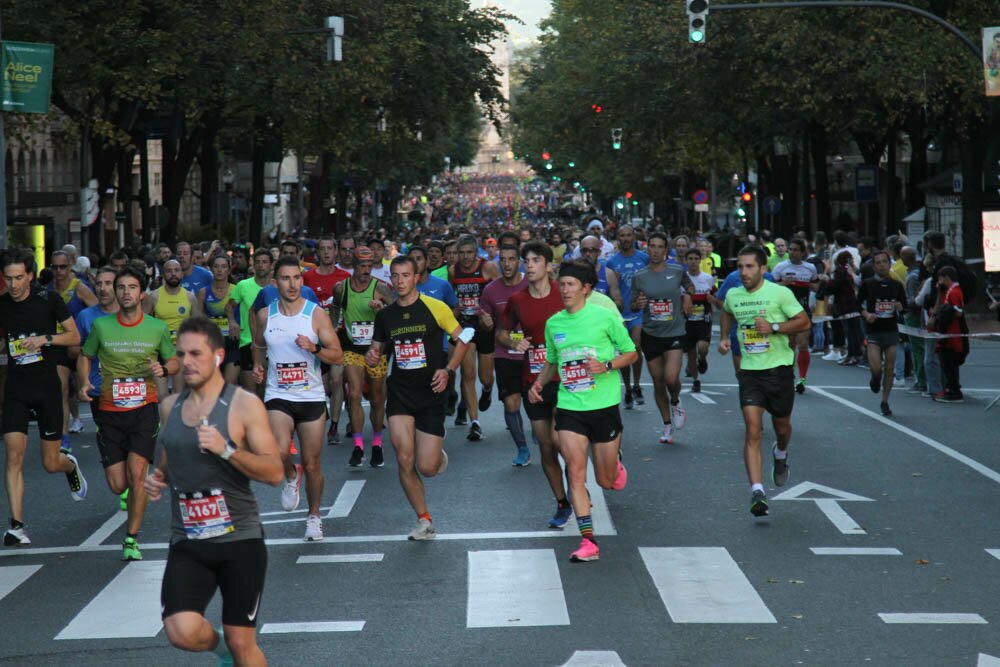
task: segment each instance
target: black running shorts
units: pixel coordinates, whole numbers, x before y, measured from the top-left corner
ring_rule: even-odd
[[[281,412],[290,416],[295,424],[306,423],[325,419],[327,415],[327,405],[325,401],[290,401],[282,399],[271,399],[265,402],[266,410]]]
[[[741,370],[737,372],[741,408],[749,406],[762,407],[774,417],[782,418],[790,416],[793,409],[795,394],[794,387],[795,377],[792,364],[765,370]]]
[[[695,348],[699,342],[710,342],[712,335],[712,323],[705,321],[689,321],[686,325],[686,334],[684,346],[685,351]]]
[[[883,349],[893,346],[898,345],[900,337],[898,331],[889,331],[885,332],[867,332],[867,339],[868,343]]]
[[[92,412],[97,430],[96,439],[100,454],[102,465],[106,468],[126,460],[129,453],[137,454],[149,461],[153,461],[157,435],[159,427],[158,404],[148,404],[142,407],[126,411],[116,411],[100,410],[96,400],[92,404]]]
[[[387,395],[386,416],[390,417],[403,415],[414,417],[416,430],[431,435],[441,437],[445,436],[445,404],[448,392],[435,393],[429,388],[417,393],[410,387],[402,386],[390,376],[387,383]]]
[[[477,354],[493,354],[495,350],[495,335],[494,330],[477,327],[475,333],[472,343],[476,346]]]
[[[520,360],[514,360],[502,358],[495,358],[494,365],[499,398],[503,400],[508,396],[521,393],[521,376],[524,361]]]
[[[239,347],[239,364],[241,371],[251,372],[253,369],[253,363],[252,344]]]
[[[220,591],[223,602],[222,620],[225,625],[256,627],[267,566],[267,552],[263,538],[221,542],[206,540],[181,540],[170,545],[161,588],[161,617],[166,618],[178,612],[192,611],[203,615],[216,590]]]
[[[551,420],[555,414],[559,384],[559,381],[547,383],[543,388],[542,393],[542,401],[538,403],[532,403],[529,398],[529,394],[530,386],[523,389],[523,398],[522,403],[526,413],[530,421]]]
[[[641,334],[640,345],[643,355],[647,361],[655,359],[672,350],[683,351],[686,336],[668,337],[659,337],[651,335],[643,331]]]
[[[47,441],[60,441],[63,434],[63,411],[61,383],[55,367],[41,364],[36,364],[40,367],[29,375],[21,370],[8,373],[5,388],[2,423],[4,433],[16,432],[27,434],[29,421],[37,417],[40,439]]]
[[[555,431],[568,431],[586,436],[591,443],[604,443],[611,442],[622,434],[622,423],[618,404],[606,408],[589,411],[574,411],[557,408],[555,418]]]

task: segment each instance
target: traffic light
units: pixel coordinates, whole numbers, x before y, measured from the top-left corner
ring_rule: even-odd
[[[747,203],[751,202],[753,198],[752,194],[749,191],[745,191],[741,196],[741,200],[746,203]]]
[[[631,191],[627,191],[625,194],[625,196],[627,200],[631,200],[633,196],[633,194]]]
[[[596,104],[596,103],[591,105],[591,107],[594,112],[594,113],[598,114],[602,113],[603,109],[603,108],[600,104]]]
[[[686,4],[689,23],[689,41],[692,43],[704,43],[706,39],[706,22],[709,6],[708,0],[686,0]]]
[[[618,210],[622,210],[626,207],[623,200],[619,198],[616,202],[616,207]]]
[[[547,150],[542,152],[541,156],[544,161],[548,162],[551,159],[551,155]]]
[[[739,196],[735,198],[734,207],[734,211],[735,215],[739,218],[747,218],[747,212],[743,197]]]
[[[545,166],[546,170],[551,170],[553,169],[553,165],[552,162],[547,162]]]
[[[573,161],[568,162],[568,168],[574,168],[575,166],[575,162]]]
[[[612,128],[612,146],[613,150],[621,150],[622,146],[622,138],[623,132],[622,128]]]

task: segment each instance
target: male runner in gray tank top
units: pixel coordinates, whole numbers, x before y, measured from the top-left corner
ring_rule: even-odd
[[[266,665],[266,660],[256,642],[256,626],[267,561],[260,516],[249,481],[253,480],[277,486],[285,476],[262,400],[247,391],[226,384],[219,369],[225,356],[224,340],[218,327],[205,317],[184,320],[178,331],[177,353],[186,388],[181,394],[170,396],[160,403],[162,429],[159,436],[160,454],[157,467],[146,477],[144,488],[154,502],[160,499],[165,488],[169,487],[172,513],[170,546],[161,591],[163,625],[171,645],[189,651],[214,651],[222,658],[231,656],[238,665]],[[217,587],[221,591],[224,638],[203,615]]]

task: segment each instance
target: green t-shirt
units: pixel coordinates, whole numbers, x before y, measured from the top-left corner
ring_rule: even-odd
[[[729,290],[724,303],[725,310],[734,316],[742,352],[741,370],[764,370],[793,364],[794,354],[788,343],[788,336],[784,334],[759,334],[755,328],[755,317],[762,316],[770,323],[783,323],[796,316],[803,308],[789,288],[765,280],[757,290],[749,293],[743,285]]]
[[[174,357],[176,352],[166,323],[150,315],[144,315],[135,325],[125,325],[119,322],[118,316],[96,319],[81,351],[87,356],[99,360],[102,379],[100,390],[99,410],[118,412],[132,410],[158,402],[156,383],[148,368],[148,360],[158,358],[165,361]]]
[[[262,287],[256,283],[255,278],[251,277],[238,282],[232,290],[230,294],[230,299],[240,306],[240,338],[239,345],[243,347],[251,344],[252,340],[251,332],[249,322],[249,317],[252,312],[252,306]]]
[[[430,272],[430,275],[437,277],[443,280],[448,281],[449,277],[448,266],[447,264],[443,264],[439,268],[434,270]]]
[[[606,372],[593,376],[588,371],[584,361],[590,356],[603,363],[615,357],[615,350],[630,352],[635,350],[635,346],[622,322],[619,315],[599,306],[589,303],[572,315],[564,309],[548,319],[545,326],[546,360],[557,367],[560,379],[557,404],[560,409],[579,411],[592,411],[618,405],[621,399],[621,381],[619,372]]]

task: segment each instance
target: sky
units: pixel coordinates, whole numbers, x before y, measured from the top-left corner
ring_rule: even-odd
[[[519,25],[512,23],[508,26],[515,44],[520,46],[525,42],[533,40],[539,35],[538,23],[550,13],[550,4],[548,0],[493,0],[497,7],[517,16],[523,21],[525,25]]]

